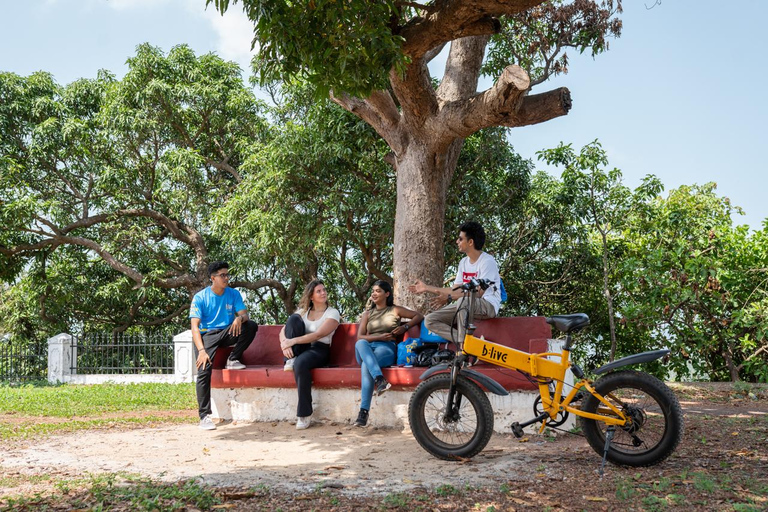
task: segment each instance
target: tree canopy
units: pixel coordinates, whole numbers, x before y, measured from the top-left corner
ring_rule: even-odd
[[[478,132],[492,127],[518,127],[544,122],[567,114],[571,107],[570,93],[564,87],[532,95],[531,90],[550,76],[567,71],[567,48],[599,54],[607,49],[607,39],[621,34],[620,2],[513,0],[504,3],[485,0],[442,0],[424,3],[389,0],[383,2],[314,0],[294,2],[256,0],[205,0],[221,12],[239,3],[254,24],[255,69],[262,82],[302,79],[312,84],[321,96],[329,92],[334,101],[370,125],[391,149],[385,160],[396,169],[393,269],[395,296],[404,305],[424,308],[424,298],[408,293],[408,285],[418,278],[435,285],[442,281],[447,195],[465,139]],[[443,78],[433,81],[428,63],[450,43]],[[476,89],[482,72],[497,77],[493,86],[483,92]]]
[[[390,149],[371,126],[328,99],[319,102],[302,80],[273,84],[275,105],[261,103],[242,81],[237,67],[212,55],[196,56],[183,45],[166,54],[144,44],[130,60],[130,71],[121,81],[103,71],[96,80],[80,80],[63,88],[44,72],[25,77],[0,73],[0,244],[0,332],[22,342],[65,331],[109,328],[113,331],[160,328],[174,333],[187,328],[186,310],[192,293],[206,285],[205,266],[215,258],[232,262],[233,286],[245,290],[249,308],[260,323],[282,322],[293,309],[303,285],[316,275],[326,280],[334,303],[351,322],[361,313],[374,279],[392,279],[395,263],[395,230],[397,171],[384,160]],[[630,191],[597,142],[578,151],[565,144],[541,154],[566,168],[561,179],[542,172],[515,153],[502,127],[491,127],[467,137],[457,158],[455,177],[446,190],[445,224],[451,236],[467,217],[483,221],[489,233],[488,251],[497,257],[509,296],[502,315],[545,315],[583,311],[589,313],[593,325],[577,342],[578,356],[590,367],[610,359],[612,331],[617,357],[662,346],[674,349],[669,365],[680,376],[701,374],[718,379],[768,380],[768,223],[761,232],[732,226],[738,208],[716,193],[715,184],[681,187],[662,196],[659,182],[651,177],[639,188]],[[449,281],[459,258],[453,243],[444,243],[439,258],[450,263],[437,280]]]

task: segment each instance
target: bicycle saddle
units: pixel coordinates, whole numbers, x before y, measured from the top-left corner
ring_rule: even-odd
[[[583,313],[576,313],[578,314],[560,315],[555,315],[546,318],[546,322],[560,331],[567,333],[574,332],[589,325],[590,321],[588,315]]]

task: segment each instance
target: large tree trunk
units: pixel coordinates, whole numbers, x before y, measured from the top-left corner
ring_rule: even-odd
[[[441,286],[444,278],[444,252],[446,241],[444,230],[446,192],[453,176],[464,139],[481,129],[493,126],[521,126],[543,122],[566,114],[570,108],[570,98],[567,88],[529,96],[530,80],[526,72],[517,65],[508,66],[491,88],[481,93],[476,91],[486,45],[494,25],[484,18],[472,27],[484,34],[452,40],[444,74],[439,86],[434,88],[427,64],[432,49],[440,47],[444,40],[434,44],[420,39],[405,43],[404,51],[412,60],[403,75],[393,70],[390,74],[391,90],[374,91],[368,98],[356,98],[343,94],[331,96],[334,101],[370,124],[391,148],[397,173],[397,200],[393,262],[395,302],[404,306],[425,311],[428,297],[411,295],[406,288],[418,278],[430,285]],[[518,2],[517,8],[522,9],[524,2]]]
[[[426,311],[429,297],[410,294],[407,286],[420,279],[430,285],[442,286],[445,266],[444,257],[445,239],[444,226],[446,195],[463,141],[458,139],[445,149],[431,147],[423,143],[411,143],[397,163],[397,202],[393,261],[394,265],[394,294],[398,303],[406,307]]]

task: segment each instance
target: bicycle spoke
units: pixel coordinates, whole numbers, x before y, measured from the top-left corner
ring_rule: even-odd
[[[469,400],[461,400],[461,405],[458,412],[458,418],[452,418],[446,419],[446,413],[448,393],[443,391],[431,394],[425,405],[425,418],[429,429],[438,440],[448,445],[458,445],[466,443],[472,438],[477,429],[477,416]]]
[[[624,388],[616,390],[607,397],[633,421],[627,427],[617,429],[612,444],[616,450],[629,453],[636,451],[647,451],[657,445],[663,438],[666,426],[666,422],[661,408],[654,398],[640,390],[629,388]],[[609,410],[605,408],[604,414],[610,414]],[[606,428],[602,428],[604,435]]]

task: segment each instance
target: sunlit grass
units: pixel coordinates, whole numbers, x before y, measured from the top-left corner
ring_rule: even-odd
[[[21,439],[98,428],[141,426],[162,423],[180,423],[194,421],[195,414],[190,414],[190,418],[166,415],[164,411],[194,411],[196,407],[194,384],[149,384],[138,384],[59,385],[55,386],[34,384],[15,387],[5,386],[0,387],[0,440]],[[34,421],[19,421],[17,417],[35,417]]]
[[[42,386],[33,384],[16,387],[4,386],[0,387],[0,414],[14,414],[56,417],[91,416],[120,411],[184,410],[196,408],[194,384],[169,384],[148,383],[144,384],[115,384]]]

